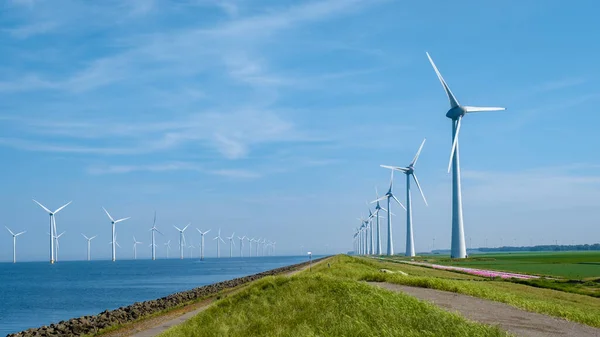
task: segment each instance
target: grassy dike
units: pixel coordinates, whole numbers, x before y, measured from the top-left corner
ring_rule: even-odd
[[[205,311],[190,320],[163,333],[160,337],[199,336],[508,336],[498,328],[467,321],[459,315],[447,312],[433,305],[404,294],[391,292],[358,281],[369,275],[389,275],[378,272],[382,266],[377,262],[343,256],[337,256],[328,260],[331,268],[324,262],[313,267],[312,271],[305,271],[291,277],[283,276],[268,277],[255,282],[237,293],[219,301]],[[437,277],[453,277],[464,279],[465,275],[436,271]],[[425,275],[429,270],[416,267]]]

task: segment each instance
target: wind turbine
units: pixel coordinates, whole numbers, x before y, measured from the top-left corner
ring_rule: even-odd
[[[245,238],[246,238],[245,236],[241,237],[238,236],[240,248],[240,257],[243,257],[243,243]]]
[[[261,255],[263,256],[266,254],[264,253],[265,249],[266,240],[264,237],[262,241]]]
[[[210,229],[205,232],[203,232],[199,229],[197,227],[197,231],[201,234],[201,260],[203,260],[204,256],[204,237],[209,231],[210,233]]]
[[[53,264],[55,260],[54,253],[54,242],[56,233],[56,229],[55,214],[70,204],[73,201],[70,201],[53,212],[51,211],[43,205],[34,199],[31,199],[48,213],[49,213],[50,219],[50,263]]]
[[[391,207],[390,200],[392,199],[396,201],[400,206],[406,210],[404,206],[396,197],[393,193],[393,174],[394,170],[391,170],[390,186],[387,193],[383,196],[370,203],[374,203],[382,200],[387,199],[387,210],[388,216],[387,221],[388,225],[387,232],[388,236],[387,237],[387,255],[394,255],[393,240],[392,235],[391,212]]]
[[[274,251],[276,243],[277,242],[272,242],[272,248],[271,252],[274,257]]]
[[[123,219],[114,220],[107,210],[103,207],[103,209],[111,221],[112,231],[112,242],[111,240],[112,248],[112,261],[114,262],[116,259],[116,246],[118,245],[116,241],[116,236],[115,227],[116,223],[117,223],[130,219],[130,217],[122,218]]]
[[[10,233],[13,237],[13,263],[16,263],[16,237],[22,234],[26,233],[26,231],[24,231],[14,234],[9,228],[5,226],[5,227]]]
[[[90,243],[92,239],[96,238],[96,236],[89,238],[85,235],[82,233],[81,233],[83,237],[87,240],[87,260],[90,261],[90,249],[91,243]]]
[[[412,208],[410,184],[411,175],[414,180],[417,187],[418,188],[425,203],[427,206],[427,202],[418,180],[414,172],[414,168],[424,145],[426,139],[424,139],[421,144],[416,154],[410,164],[406,167],[401,167],[382,165],[380,166],[382,167],[402,172],[406,175],[406,199],[407,221],[406,244],[406,250],[405,255],[411,257],[415,256],[412,216]]]
[[[229,237],[225,237],[229,240],[230,244],[229,246],[230,250],[230,258],[232,258],[232,249],[235,244],[234,241],[234,236],[235,232]]]
[[[55,261],[58,262],[59,243],[59,240],[58,240],[65,232],[63,231],[62,233],[55,237],[56,244],[55,249],[56,249],[55,256]]]
[[[166,247],[166,257],[168,260],[169,256],[169,251],[171,248],[170,241],[172,240],[170,240],[165,243],[164,244]]]
[[[137,259],[137,255],[136,246],[138,244],[142,244],[142,242],[138,242],[135,238],[135,236],[133,236],[133,256],[135,261]]]
[[[375,244],[376,242],[375,253],[377,255],[382,255],[381,236],[380,227],[380,223],[379,219],[380,219],[379,213],[381,210],[386,211],[388,211],[386,209],[380,206],[380,199],[378,192],[377,187],[375,188],[376,194],[376,204],[374,214],[376,218],[376,227]]]
[[[460,172],[459,154],[458,137],[461,125],[462,118],[469,113],[492,111],[501,111],[506,109],[502,107],[488,107],[466,106],[460,105],[458,101],[443,78],[429,54],[426,54],[438,77],[449,100],[450,108],[445,116],[452,120],[452,145],[448,169],[448,173],[452,167],[452,227],[451,258],[466,258],[466,252],[462,207],[462,202]]]
[[[219,229],[218,234],[219,235],[212,240],[217,240],[217,258],[220,258],[220,241],[224,243],[226,242],[220,237],[220,233],[221,229]]]
[[[256,257],[260,256],[258,254],[261,242],[259,237],[259,239],[258,240],[254,240],[255,244],[256,242],[255,249]]]
[[[156,255],[155,248],[156,250],[155,237],[155,232],[157,232],[164,236],[164,234],[157,229],[155,225],[156,223],[156,210],[154,213],[154,219],[152,228],[150,230],[152,233],[151,238],[151,242],[152,242],[150,246],[151,246],[152,254],[152,260],[154,260],[156,259]]]
[[[184,232],[188,227],[191,224],[187,224],[183,229],[181,229],[175,226],[172,226],[179,231],[180,235],[179,239],[180,253],[180,259],[183,259],[184,257],[185,238]]]
[[[249,252],[248,257],[251,257],[252,245],[253,240],[254,242],[254,238],[250,239],[252,238],[246,237],[246,239],[249,243]]]

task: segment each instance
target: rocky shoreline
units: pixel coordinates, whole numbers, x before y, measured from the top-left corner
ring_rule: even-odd
[[[9,337],[41,337],[62,336],[66,337],[87,335],[92,335],[103,329],[116,325],[128,323],[164,310],[170,309],[192,301],[210,296],[216,294],[221,291],[239,286],[267,276],[275,275],[295,270],[308,264],[309,262],[301,263],[275,269],[239,278],[216,283],[169,295],[158,299],[141,302],[137,302],[131,305],[112,310],[106,310],[96,315],[79,317],[37,328],[33,328],[20,332],[6,335]],[[322,259],[313,259],[313,263]]]

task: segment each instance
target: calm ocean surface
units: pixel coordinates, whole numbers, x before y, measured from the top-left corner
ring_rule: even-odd
[[[203,261],[196,259],[143,260],[105,261],[62,261],[52,265],[47,262],[0,263],[0,336],[19,331],[85,315],[91,315],[141,301],[149,300],[165,296],[172,293],[297,263],[307,261],[307,256],[283,257],[222,258],[208,258]]]

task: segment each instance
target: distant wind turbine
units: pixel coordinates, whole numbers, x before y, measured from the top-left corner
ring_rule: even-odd
[[[252,242],[254,242],[254,238],[252,238],[246,237],[247,240],[249,244],[249,250],[248,257],[251,257],[252,247]]]
[[[379,219],[380,219],[379,213],[381,210],[386,211],[388,211],[386,209],[380,206],[380,198],[376,187],[375,189],[376,193],[376,204],[374,214],[376,218],[376,223],[375,244],[376,242],[375,253],[377,255],[382,255],[381,236],[380,227],[380,223]]]
[[[103,209],[107,215],[111,222],[112,230],[112,242],[111,240],[112,248],[112,262],[116,261],[116,246],[118,245],[116,241],[116,229],[115,227],[116,223],[122,222],[128,219],[130,219],[130,217],[122,218],[123,219],[114,220],[107,210],[103,207]]]
[[[427,206],[427,202],[418,180],[414,172],[414,168],[425,143],[426,139],[424,139],[421,144],[416,154],[410,164],[406,167],[401,167],[382,165],[380,166],[382,167],[402,172],[406,175],[406,199],[407,221],[406,244],[406,250],[405,255],[411,257],[415,256],[412,216],[412,208],[410,184],[411,175],[414,180],[417,187],[418,188],[425,203]]]
[[[115,233],[113,240],[110,242],[108,243],[112,245],[113,249],[113,251],[115,250],[114,246],[121,248],[121,247],[117,241],[117,234]],[[115,261],[114,259],[113,262]]]
[[[136,248],[137,244],[142,244],[142,242],[137,241],[135,238],[135,236],[133,236],[133,257],[135,261],[137,258],[137,252]]]
[[[228,239],[230,243],[229,245],[230,255],[229,257],[232,258],[232,249],[234,245],[235,247],[234,238],[235,232],[229,237],[226,238]]]
[[[156,258],[156,251],[155,236],[155,232],[157,232],[164,236],[164,234],[157,229],[156,226],[156,210],[154,213],[153,227],[148,231],[151,231],[151,245],[150,243],[152,254],[152,260],[155,260]]]
[[[460,172],[459,153],[458,138],[462,119],[466,114],[478,112],[495,111],[501,111],[506,109],[502,107],[488,107],[466,106],[460,105],[458,101],[443,78],[429,54],[426,54],[449,100],[450,108],[445,116],[452,120],[452,144],[448,173],[452,167],[452,229],[451,252],[451,258],[466,258],[466,252],[462,207],[462,202]]]
[[[201,246],[200,251],[201,249],[201,260],[205,259],[204,258],[204,236],[211,231],[210,230],[210,229],[205,232],[203,232],[199,229],[197,227],[197,231],[201,234]]]
[[[184,248],[186,243],[185,242],[185,237],[184,232],[188,227],[191,224],[187,224],[183,229],[178,228],[177,226],[173,226],[174,228],[178,230],[180,234],[179,238],[180,254],[180,259],[183,259],[184,257]]]
[[[53,264],[55,260],[54,254],[55,250],[54,247],[54,242],[56,234],[56,227],[55,214],[56,214],[70,204],[73,201],[70,201],[53,212],[51,211],[43,205],[34,199],[31,199],[38,205],[47,212],[49,213],[50,219],[50,263]]]
[[[168,260],[169,256],[169,251],[171,248],[170,241],[172,240],[170,240],[165,243],[164,244],[166,247],[166,257]]]
[[[59,241],[58,239],[65,233],[63,230],[63,232],[55,237],[56,244],[55,249],[56,249],[55,256],[55,261],[58,262],[59,245]]]
[[[220,256],[220,242],[226,243],[225,242],[220,236],[221,229],[219,229],[218,234],[219,235],[212,240],[217,240],[217,258],[221,257]]]
[[[241,237],[238,236],[240,249],[240,257],[243,257],[243,243],[245,238],[246,238],[245,236]]]
[[[195,249],[195,246],[191,245],[188,247],[190,250],[190,259],[194,258],[193,257],[193,249]]]
[[[89,238],[85,235],[82,233],[81,233],[83,237],[87,240],[87,261],[90,261],[90,252],[91,240],[97,237],[95,236]]]
[[[391,204],[390,200],[392,199],[396,201],[402,208],[406,209],[393,193],[393,174],[394,170],[391,170],[390,186],[387,193],[383,196],[379,198],[372,202],[373,203],[386,199],[387,199],[387,211],[388,215],[387,220],[388,225],[387,232],[387,256],[395,255],[394,254],[391,218],[391,210],[390,208]]]
[[[9,228],[5,226],[5,228],[9,231],[13,238],[13,263],[16,263],[16,237],[25,233],[27,232],[25,231],[24,231],[14,234]]]

